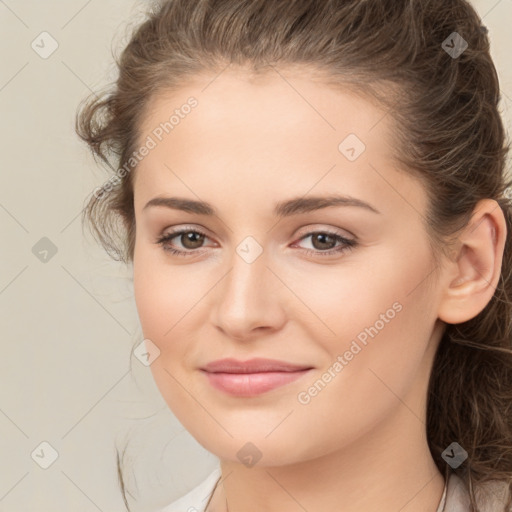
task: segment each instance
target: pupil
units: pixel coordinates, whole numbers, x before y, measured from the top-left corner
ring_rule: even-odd
[[[324,247],[326,246],[321,244],[325,244],[330,245],[334,241],[333,237],[327,234],[319,233],[313,237],[313,245],[316,246],[315,242],[319,240],[320,242],[320,247],[315,247],[318,249],[333,248],[331,247]]]
[[[203,242],[204,237],[202,234],[198,233],[190,232],[185,233],[181,236],[185,236],[184,240],[182,238],[182,242],[185,247],[186,247],[190,249],[194,249],[201,246],[202,240]],[[190,242],[191,246],[187,244],[189,244]],[[183,243],[185,241],[187,243]]]

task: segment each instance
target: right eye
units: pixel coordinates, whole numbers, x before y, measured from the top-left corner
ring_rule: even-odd
[[[155,243],[161,245],[164,250],[172,254],[185,257],[196,254],[198,249],[200,249],[202,244],[207,236],[202,232],[195,229],[182,229],[173,232],[164,234],[157,239]],[[181,249],[176,249],[170,242],[176,238],[178,239],[185,250]]]

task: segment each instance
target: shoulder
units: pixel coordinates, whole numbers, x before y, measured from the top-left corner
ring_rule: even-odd
[[[218,466],[207,478],[186,494],[163,508],[154,512],[204,512],[205,507],[218,479],[221,477],[221,470]]]
[[[494,480],[482,484],[476,488],[475,495],[477,503],[481,512],[504,512],[506,503],[509,496],[509,490],[506,482]],[[448,483],[445,512],[470,512],[470,504],[469,493],[463,480],[452,472]]]

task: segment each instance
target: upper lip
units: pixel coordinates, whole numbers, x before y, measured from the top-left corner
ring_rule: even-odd
[[[273,372],[290,372],[302,370],[311,369],[311,366],[288,363],[289,362],[272,359],[258,358],[254,358],[246,361],[242,361],[231,358],[224,359],[218,360],[209,363],[202,367],[201,369],[211,373],[250,373]]]

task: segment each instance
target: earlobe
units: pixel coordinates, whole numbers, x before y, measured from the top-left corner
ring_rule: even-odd
[[[447,264],[445,270],[445,280],[438,315],[440,319],[449,324],[455,324],[465,322],[478,315],[490,301],[494,293],[500,278],[503,254],[507,232],[506,223],[503,212],[495,200],[485,199],[478,203],[468,224],[458,236],[459,248],[452,261]]]

